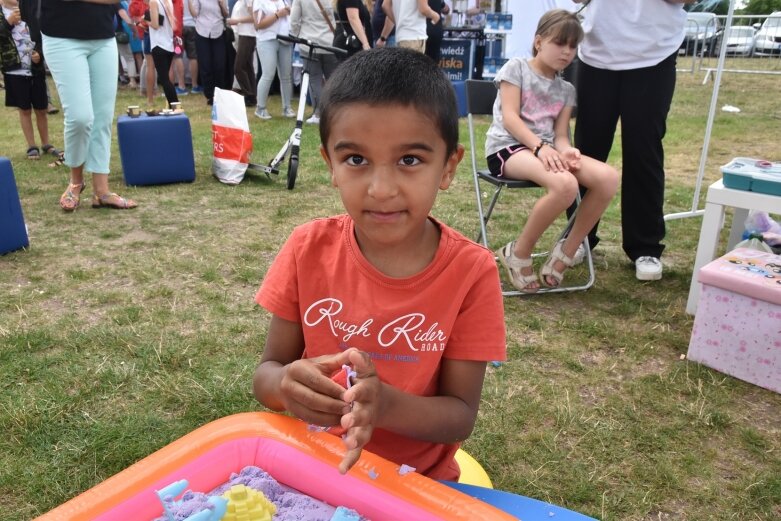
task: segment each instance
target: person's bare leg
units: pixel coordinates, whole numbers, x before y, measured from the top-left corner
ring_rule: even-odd
[[[199,86],[198,73],[198,63],[197,59],[189,59],[189,67],[191,79],[191,83],[193,88],[197,88]]]
[[[145,79],[144,77],[148,108],[152,109],[154,105],[155,83],[155,70],[152,55],[150,54],[144,56],[145,62]]]
[[[179,89],[183,91],[186,87],[185,82],[184,65],[182,57],[175,57],[172,62],[172,65],[169,73],[170,75],[171,82],[178,84]]]
[[[612,200],[617,190],[620,176],[614,168],[606,164],[583,155],[581,159],[581,167],[575,174],[580,184],[587,188],[586,193],[580,203],[573,226],[562,246],[562,252],[570,258],[574,256],[579,246],[596,223],[600,219]],[[563,272],[567,267],[563,262],[558,261],[554,263],[554,269],[559,272]],[[555,285],[555,281],[551,280],[545,282]]]
[[[41,141],[42,145],[50,144],[49,140],[48,129],[48,118],[47,109],[40,109],[42,110],[35,109],[36,123],[38,131]]]
[[[108,206],[116,208],[135,208],[138,204],[131,199],[127,199],[117,194],[111,192],[108,181],[108,174],[93,173],[92,178],[93,194],[100,202],[99,206]],[[94,199],[93,200],[93,206],[97,205]]]
[[[35,141],[34,132],[32,124],[32,110],[30,109],[24,110],[19,108],[20,123],[24,137],[27,142],[28,147],[35,146]]]

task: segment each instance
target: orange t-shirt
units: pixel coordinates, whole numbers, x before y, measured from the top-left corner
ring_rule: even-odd
[[[384,276],[364,258],[354,237],[354,222],[347,214],[313,221],[295,229],[270,267],[256,296],[257,303],[282,319],[302,323],[305,345],[304,357],[315,357],[354,347],[370,354],[382,381],[411,394],[430,397],[437,394],[441,358],[480,361],[504,360],[506,355],[504,312],[498,272],[492,253],[432,218],[442,233],[434,260],[422,271],[411,277],[401,279]],[[460,473],[453,457],[459,444],[439,444],[418,440],[376,428],[366,449],[397,463],[413,466],[421,473],[435,479],[456,480]]]

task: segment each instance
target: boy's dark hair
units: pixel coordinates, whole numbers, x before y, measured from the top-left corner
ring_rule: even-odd
[[[431,59],[422,53],[402,48],[381,48],[360,52],[343,62],[327,80],[321,99],[320,134],[322,145],[327,145],[334,114],[347,105],[358,103],[373,105],[401,104],[414,107],[418,110],[429,115],[435,122],[445,143],[448,155],[457,149],[459,134],[458,112],[454,90],[446,76]]]
[[[576,14],[563,9],[555,9],[547,12],[539,20],[535,35],[544,38],[551,38],[553,42],[559,45],[568,45],[576,48],[585,35],[579,20]],[[532,50],[533,56],[537,56],[537,49],[533,47]]]

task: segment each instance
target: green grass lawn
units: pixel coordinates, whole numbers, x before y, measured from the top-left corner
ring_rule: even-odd
[[[40,515],[201,425],[232,413],[262,409],[251,396],[251,376],[263,347],[269,315],[252,301],[271,259],[295,225],[343,210],[319,155],[316,128],[304,127],[301,164],[295,190],[286,190],[284,174],[272,179],[254,173],[234,188],[220,184],[211,175],[210,112],[201,96],[181,99],[192,123],[197,175],[195,183],[145,187],[124,187],[115,136],[111,187],[141,204],[133,211],[92,210],[88,203],[72,215],[61,212],[57,202],[68,181],[68,169],[27,160],[16,111],[0,108],[2,154],[11,158],[30,236],[30,248],[0,258],[0,519],[21,520]],[[781,519],[781,396],[684,360],[693,321],[684,311],[701,219],[691,218],[668,222],[663,281],[638,283],[620,245],[620,198],[616,198],[602,222],[600,247],[596,250],[597,283],[589,292],[505,299],[509,361],[488,371],[477,426],[464,447],[483,464],[497,488],[552,502],[605,520]],[[717,112],[705,172],[705,187],[719,177],[718,166],[739,155],[781,159],[779,77],[725,74],[718,103],[741,107],[740,114]],[[690,210],[713,84],[701,86],[702,74],[681,74],[668,124],[666,213]],[[465,160],[452,187],[440,195],[433,214],[471,237],[477,224],[472,176]],[[526,191],[505,196],[489,229],[493,248],[515,236],[535,197]],[[251,117],[255,163],[269,162],[292,127],[292,121],[278,117],[266,122]],[[120,90],[116,113],[143,101],[136,93]],[[50,117],[53,144],[62,146],[62,116]],[[619,141],[610,162],[620,168]],[[274,97],[269,111],[280,114],[279,97]],[[464,119],[461,140],[468,144]],[[138,150],[154,161],[155,152]],[[567,277],[584,274],[581,267]]]

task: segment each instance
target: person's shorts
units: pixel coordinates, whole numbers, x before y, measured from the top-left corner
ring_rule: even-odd
[[[143,54],[146,55],[151,55],[151,42],[149,33],[149,29],[146,29],[148,30],[144,33],[143,44]]]
[[[487,166],[492,175],[496,177],[503,177],[503,169],[506,162],[512,155],[522,150],[528,149],[525,145],[515,144],[504,148],[495,153],[488,156],[487,159]]]
[[[5,106],[26,110],[33,108],[36,110],[46,110],[48,106],[48,98],[44,75],[26,76],[14,74],[3,74],[6,94]]]
[[[195,27],[189,26],[183,26],[183,38],[184,48],[186,55],[188,59],[197,60],[197,53],[195,41],[196,41],[196,32]]]

